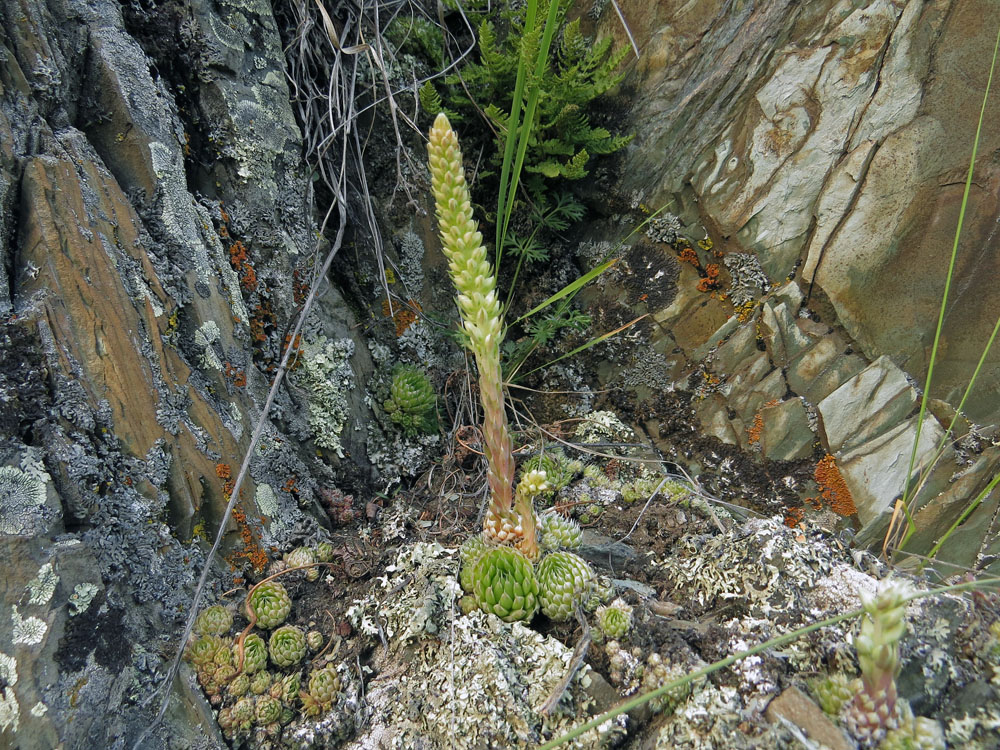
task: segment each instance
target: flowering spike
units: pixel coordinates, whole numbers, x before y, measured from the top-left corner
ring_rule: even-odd
[[[489,540],[500,543],[527,541],[527,548],[537,556],[533,513],[518,518],[514,508],[513,485],[515,466],[504,405],[499,347],[504,335],[501,309],[495,292],[496,278],[474,219],[457,137],[445,115],[439,112],[429,133],[428,157],[443,252],[449,263],[449,272],[458,292],[457,301],[469,343],[477,363],[484,420],[483,432],[491,500],[483,528]]]

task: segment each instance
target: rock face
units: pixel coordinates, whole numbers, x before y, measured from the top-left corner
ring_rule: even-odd
[[[0,69],[0,558],[3,569],[0,627],[0,745],[21,748],[123,747],[148,725],[156,702],[138,707],[162,679],[189,610],[193,582],[204,564],[200,535],[214,534],[228,498],[226,484],[237,473],[302,292],[292,274],[316,253],[311,187],[301,160],[301,137],[290,106],[281,44],[269,4],[259,2],[130,4],[68,0],[46,3],[0,2],[4,33]],[[357,480],[367,476],[364,387],[372,367],[337,290],[328,287],[300,342],[303,372],[338,373],[311,389],[306,377],[281,391],[243,490],[241,522],[230,522],[224,552],[235,568],[263,564],[264,548],[322,530],[300,507],[316,505],[317,478],[331,484],[339,467]],[[205,704],[184,686],[149,748],[222,746]],[[212,585],[229,585],[221,564]]]
[[[987,4],[976,0],[824,2],[619,4],[641,52],[626,83],[635,106],[615,124],[636,136],[625,157],[620,187],[633,208],[664,208],[680,218],[690,251],[671,305],[650,311],[659,325],[652,346],[666,352],[663,369],[677,374],[673,386],[692,395],[691,406],[705,433],[758,456],[768,473],[786,472],[785,485],[799,484],[812,470],[767,469],[773,460],[816,461],[830,453],[857,505],[864,540],[880,540],[907,475],[916,431],[915,413],[927,369],[968,165],[997,29],[972,21],[987,14]],[[1000,145],[1000,133],[983,128],[930,396],[957,405],[1000,312],[1000,298],[988,287],[999,270],[995,218],[1000,210],[993,154]],[[977,493],[987,484],[989,459],[968,477],[966,466],[999,423],[1000,352],[991,351],[962,413],[979,426],[967,439],[978,446],[971,454],[946,450],[910,508],[920,508],[962,475]],[[927,467],[947,426],[931,415],[923,425],[914,468]],[[940,508],[959,502],[952,488],[934,502],[936,513],[917,518],[924,541],[948,530]],[[597,23],[597,31],[629,44],[617,15],[605,9]],[[966,546],[945,555],[970,566],[990,551]],[[984,123],[1000,116],[998,99],[990,97]],[[684,259],[680,242],[661,248]],[[709,277],[709,263],[724,268],[721,276]],[[704,236],[714,244],[695,245]]]

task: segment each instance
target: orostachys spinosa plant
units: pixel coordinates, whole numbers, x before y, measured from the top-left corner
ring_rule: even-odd
[[[483,413],[483,442],[488,465],[489,506],[484,521],[481,547],[477,542],[463,549],[463,587],[471,591],[477,607],[509,620],[529,620],[537,608],[539,587],[533,567],[540,554],[532,499],[550,488],[544,471],[528,470],[514,489],[515,465],[504,402],[500,354],[504,330],[502,310],[496,288],[496,277],[473,214],[458,139],[444,113],[440,113],[429,132],[428,157],[442,246],[457,293],[458,305],[468,345],[476,360]],[[511,548],[502,554],[487,554],[485,550],[497,547]],[[524,557],[523,563],[511,558],[511,553]],[[560,593],[569,585],[560,578]],[[558,613],[572,606],[566,603]]]
[[[443,253],[448,260],[450,275],[457,291],[457,299],[464,330],[477,364],[484,421],[483,432],[491,503],[483,527],[487,541],[515,546],[532,561],[538,555],[533,512],[519,516],[514,507],[514,486],[515,467],[504,402],[501,370],[500,347],[504,334],[501,306],[496,289],[496,277],[473,215],[458,139],[446,116],[442,112],[437,117],[429,133],[428,157]]]

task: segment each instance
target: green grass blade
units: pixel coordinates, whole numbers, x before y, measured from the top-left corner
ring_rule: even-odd
[[[965,403],[971,392],[978,376],[982,369],[986,359],[1000,330],[1000,318],[998,318],[971,378],[956,409],[956,412],[940,441],[933,457],[927,466],[914,492],[919,492],[930,472],[944,453],[946,448],[954,433],[954,428]],[[901,552],[916,529],[912,523],[897,548]],[[938,546],[942,545],[954,529],[954,527],[945,534]]]
[[[521,55],[517,71],[512,106],[509,114],[499,188],[497,215],[497,228],[495,242],[496,259],[495,264],[498,274],[503,250],[507,226],[505,218],[509,215],[507,204],[513,202],[513,191],[508,191],[511,173],[512,163],[520,130],[520,120],[526,72],[523,55]],[[534,27],[537,12],[538,0],[528,0],[526,10],[525,31],[530,32]]]
[[[649,315],[648,312],[619,327],[603,334],[590,340],[584,344],[552,360],[529,371],[525,376],[586,350],[614,336],[630,327]],[[511,378],[516,374],[512,373]]]
[[[613,258],[598,266],[564,287],[541,303],[514,321],[514,325],[532,316],[556,302],[569,295],[573,294],[592,280],[600,275],[617,262],[618,258]]]
[[[985,498],[996,486],[1000,481],[1000,474],[997,474],[985,488],[976,497],[965,509],[927,555],[927,559],[933,559],[937,553],[947,540],[954,532],[982,502]],[[921,562],[920,569],[922,570],[925,562]]]
[[[516,161],[509,177],[509,187],[506,192],[506,201],[503,214],[498,213],[497,247],[502,248],[506,235],[513,208],[513,204],[534,122],[540,92],[538,84],[548,63],[550,47],[558,26],[557,19],[559,8],[559,0],[550,0],[549,7],[540,45],[536,57],[532,83],[528,88],[527,101],[522,125],[519,129]],[[520,76],[524,63],[523,56],[517,69]],[[532,28],[525,24],[526,31]]]
[[[998,31],[974,140],[950,259],[929,364],[918,417],[916,433],[912,447],[907,475],[903,485],[902,506],[907,518],[909,535],[915,527],[909,512],[908,504],[910,499],[910,478],[913,474],[922,426],[925,418],[936,358],[939,346],[961,233],[968,201],[987,102],[1000,46],[1000,27]]]

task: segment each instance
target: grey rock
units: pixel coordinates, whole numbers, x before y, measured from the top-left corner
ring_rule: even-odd
[[[796,398],[785,401],[770,407],[766,407],[761,410],[762,426],[760,437],[760,445],[762,453],[766,458],[776,460],[794,460],[808,457],[812,452],[812,445],[816,438],[811,428],[805,407],[801,399]]]
[[[817,405],[823,420],[823,428],[831,452],[846,451],[878,436],[898,423],[912,411],[917,399],[916,391],[903,373],[888,357],[882,356],[857,375],[846,382]]]
[[[862,358],[855,354],[845,354],[846,344],[840,337],[828,335],[818,339],[815,344],[790,363],[787,369],[788,383],[793,392],[804,397],[812,403],[818,403],[842,384],[862,370],[866,364]]]
[[[922,427],[912,476],[909,471],[909,462],[917,431],[917,417],[911,418],[852,450],[837,456],[840,471],[852,494],[862,524],[868,524],[890,509],[895,498],[902,493],[904,483],[908,477],[912,481],[920,471],[928,466],[944,431],[933,417],[927,416]],[[945,454],[945,460],[950,460],[950,447]]]
[[[785,303],[775,305],[769,300],[762,308],[761,322],[760,326],[773,364],[781,368],[811,346],[813,342],[796,324],[796,320]]]

